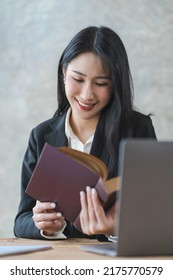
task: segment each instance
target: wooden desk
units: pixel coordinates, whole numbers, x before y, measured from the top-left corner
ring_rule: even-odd
[[[58,260],[56,259],[63,260],[86,260],[97,259],[95,260],[104,259],[112,259],[111,257],[93,254],[86,252],[82,251],[79,247],[83,244],[94,244],[99,242],[96,240],[83,239],[79,239],[55,240],[35,240],[29,239],[15,238],[11,238],[9,239],[0,239],[0,246],[6,245],[10,246],[23,245],[47,245],[51,247],[51,249],[40,251],[22,254],[5,256],[1,257],[0,256],[0,260],[34,260]]]
[[[0,257],[0,260],[110,260],[115,259],[112,257],[96,254],[86,252],[80,249],[80,246],[84,244],[96,244],[100,241],[95,240],[83,239],[78,239],[56,240],[51,241],[43,240],[37,240],[17,238],[12,238],[8,239],[0,239],[0,246],[6,245],[10,246],[23,245],[50,245],[51,249],[29,253],[24,254],[12,255]],[[151,257],[134,257],[130,258],[116,257],[116,259],[146,259],[144,260],[150,259],[154,259],[158,260],[160,259],[169,260],[173,260],[173,256],[157,256]]]

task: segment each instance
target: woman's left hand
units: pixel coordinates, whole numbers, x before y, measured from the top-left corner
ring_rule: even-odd
[[[82,191],[80,194],[81,208],[80,218],[81,226],[83,232],[88,235],[102,234],[109,235],[114,235],[115,229],[115,217],[116,211],[115,206],[116,204],[113,205],[107,213],[106,214],[100,202],[97,192],[94,188],[86,187],[86,193]]]

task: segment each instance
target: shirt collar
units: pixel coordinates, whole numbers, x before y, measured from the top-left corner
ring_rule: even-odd
[[[69,142],[75,140],[79,142],[81,142],[78,138],[73,131],[71,127],[70,122],[71,107],[70,107],[67,112],[65,122],[65,133],[67,137],[68,141]],[[84,145],[88,143],[92,143],[94,137],[94,133],[93,136],[92,134]]]
[[[66,116],[65,125],[65,133],[68,139],[69,141],[70,139],[71,138],[77,138],[77,137],[74,133],[71,127],[70,122],[71,107],[70,107],[67,112]]]

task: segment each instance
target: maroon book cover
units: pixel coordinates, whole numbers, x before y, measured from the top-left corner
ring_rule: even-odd
[[[62,214],[68,221],[74,222],[79,213],[81,208],[80,203],[80,190],[86,190],[86,186],[94,187],[99,179],[98,175],[88,168],[79,163],[70,157],[59,151],[54,147],[46,143],[41,154],[38,162],[33,173],[26,190],[26,193],[35,199],[44,202],[56,202],[56,210],[62,213]]]
[[[80,200],[80,191],[86,191],[86,186],[94,187],[99,185],[98,191],[99,193],[99,188],[102,188],[102,184],[99,183],[100,176],[93,171],[66,154],[60,151],[56,148],[46,143],[44,147],[34,171],[27,187],[26,193],[35,199],[44,202],[56,202],[56,211],[61,212],[65,219],[71,222],[80,230],[80,225],[79,214],[81,209]],[[103,187],[102,192],[102,198],[104,201],[104,195],[106,200],[109,195],[105,192]]]

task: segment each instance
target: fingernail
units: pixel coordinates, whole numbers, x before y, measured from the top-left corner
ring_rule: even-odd
[[[97,195],[95,194],[97,193],[95,188],[91,188],[93,189],[91,191],[93,195]]]
[[[62,215],[59,211],[57,214],[57,217],[62,217]]]
[[[91,187],[89,186],[87,186],[86,189],[87,192],[90,192],[91,191]]]
[[[50,204],[51,208],[55,208],[56,206],[56,204],[54,203],[52,203]]]
[[[80,196],[83,197],[84,195],[84,191],[80,191]]]

